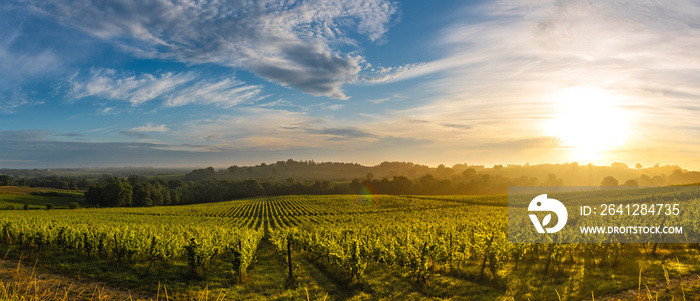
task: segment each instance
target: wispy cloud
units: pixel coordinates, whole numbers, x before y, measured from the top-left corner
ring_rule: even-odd
[[[140,132],[132,130],[120,130],[119,133],[126,136],[141,139],[147,139],[151,138],[151,136],[147,134]]]
[[[169,128],[165,125],[164,124],[158,125],[154,125],[150,123],[147,123],[146,125],[138,127],[132,129],[132,131],[145,132],[158,132],[162,133],[170,131],[169,130]]]
[[[452,128],[463,129],[472,129],[473,127],[473,126],[462,124],[448,123],[444,123],[440,125],[442,125],[446,127]]]
[[[126,101],[134,105],[138,105],[151,100],[161,97],[177,88],[179,86],[192,81],[195,79],[194,74],[190,73],[165,73],[158,75],[154,75],[146,73],[137,75],[120,73],[112,69],[91,69],[88,76],[84,78],[76,76],[71,80],[72,88],[70,93],[75,99],[79,99],[94,96],[111,100],[117,100]]]
[[[424,64],[418,64],[414,63],[401,66],[391,67],[385,67],[381,66],[377,67],[372,67],[364,71],[363,74],[362,81],[372,83],[377,83],[388,82],[399,79],[403,77],[408,73],[410,73],[414,70],[421,67]]]
[[[18,37],[21,33],[24,22],[20,22],[17,27],[8,31],[0,30],[0,70],[4,70],[0,74],[0,113],[9,114],[14,113],[21,107],[29,105],[38,105],[43,104],[42,100],[30,97],[23,88],[24,84],[41,77],[58,69],[62,66],[62,62],[56,54],[49,49],[38,50],[34,49],[31,50],[17,49],[16,44]]]
[[[373,138],[377,137],[377,136],[368,132],[352,127],[341,127],[337,128],[300,128],[311,134],[329,136],[333,137],[333,139],[342,139],[365,138]]]
[[[172,107],[181,106],[189,104],[211,104],[227,108],[245,102],[255,101],[261,99],[261,86],[247,85],[240,81],[233,79],[222,79],[215,81],[208,81],[202,80],[169,96],[165,103],[166,106]]]
[[[370,99],[366,100],[374,104],[378,104],[383,103],[389,101],[395,101],[399,100],[406,99],[406,97],[398,93],[393,93],[392,95],[385,97]]]
[[[355,81],[365,59],[357,53],[356,42],[349,36],[351,31],[365,36],[370,41],[380,42],[398,10],[398,4],[385,0],[344,1],[340,0],[312,0],[261,4],[256,2],[226,1],[188,3],[165,1],[126,0],[128,1],[62,2],[29,1],[33,9],[49,16],[54,16],[63,22],[105,40],[119,45],[122,49],[143,57],[173,60],[189,63],[213,63],[227,66],[244,68],[275,83],[296,88],[313,95],[343,99],[348,98],[341,89],[342,84]]]
[[[54,134],[55,136],[64,137],[82,137],[84,136],[80,133],[72,132],[68,133],[58,133]]]
[[[135,106],[153,100],[161,100],[165,106],[172,107],[194,104],[216,105],[222,107],[229,107],[247,101],[253,101],[259,99],[262,87],[254,85],[247,85],[243,82],[232,78],[217,78],[203,79],[197,74],[193,72],[185,72],[177,73],[167,72],[155,75],[147,73],[134,74],[108,69],[90,69],[87,75],[77,74],[71,80],[72,87],[69,93],[75,100],[90,97],[97,97],[103,99],[125,101]],[[111,108],[105,108],[101,113],[110,114]]]
[[[151,123],[144,124],[145,125],[128,129],[119,130],[119,134],[139,139],[149,139],[153,137],[148,133],[165,133],[170,130],[167,126],[163,124],[159,125],[155,125]]]
[[[367,128],[345,125],[332,121],[311,117],[305,112],[255,107],[241,107],[238,115],[222,115],[212,119],[193,121],[186,124],[178,131],[178,136],[185,141],[201,141],[207,149],[219,151],[234,150],[248,150],[275,151],[304,148],[344,150],[356,149],[384,138],[370,132]]]
[[[7,87],[2,83],[0,83],[0,113],[11,114],[16,112],[19,108],[30,105],[40,105],[45,102],[38,100],[30,100],[30,98],[21,88],[17,87]]]

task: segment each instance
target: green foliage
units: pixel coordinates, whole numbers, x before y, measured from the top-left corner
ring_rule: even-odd
[[[0,175],[0,186],[10,186],[14,185],[14,179],[12,176],[6,175]]]
[[[207,257],[202,250],[202,245],[197,242],[195,238],[191,238],[189,244],[184,247],[186,251],[187,257],[187,262],[190,269],[190,274],[194,277],[202,277],[208,261]]]
[[[534,270],[542,278],[569,270],[574,262],[591,266],[585,273],[594,273],[602,268],[616,268],[625,256],[629,257],[628,246],[620,244],[509,244],[507,236],[506,196],[447,196],[329,195],[319,196],[295,195],[262,197],[208,204],[141,208],[108,208],[73,210],[39,210],[0,212],[0,243],[25,252],[47,251],[53,254],[75,254],[115,263],[119,266],[145,266],[151,271],[159,271],[165,267],[187,267],[187,275],[191,280],[206,279],[217,269],[235,281],[243,280],[263,236],[267,234],[284,269],[287,263],[287,242],[292,241],[293,250],[321,266],[325,273],[354,286],[373,281],[378,270],[409,279],[423,292],[432,289],[443,279],[468,279],[471,284],[487,283],[491,286],[508,285],[510,275],[521,272],[535,283]],[[684,195],[660,187],[654,200],[669,199],[692,200],[700,195],[700,187]],[[606,200],[616,201],[629,195],[618,191],[609,191]],[[683,226],[697,229],[696,221],[688,219]],[[688,208],[690,214],[700,214],[699,208]],[[129,178],[128,184],[141,183]],[[167,184],[170,189],[181,187]],[[151,183],[154,188],[162,183]]]

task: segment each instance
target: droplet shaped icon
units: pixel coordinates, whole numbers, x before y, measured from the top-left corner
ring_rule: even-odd
[[[560,231],[566,224],[568,217],[568,212],[565,206],[559,201],[555,199],[547,198],[547,194],[541,194],[534,198],[530,203],[528,207],[528,211],[540,211],[538,212],[549,211],[557,215],[557,224],[549,228],[543,228],[550,223],[552,218],[551,213],[544,217],[541,224],[540,222],[535,214],[528,214],[538,233],[554,233]]]

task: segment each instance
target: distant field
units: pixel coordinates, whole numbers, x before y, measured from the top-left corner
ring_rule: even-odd
[[[295,195],[244,199],[218,203],[165,207],[62,210],[0,211],[0,252],[34,263],[53,272],[103,282],[112,287],[131,290],[156,299],[166,285],[170,297],[179,300],[442,300],[583,300],[633,290],[632,300],[647,300],[647,295],[659,300],[696,300],[700,295],[700,287],[691,279],[700,278],[700,250],[690,244],[664,244],[651,256],[651,246],[643,244],[516,244],[507,242],[507,196],[419,196]],[[294,279],[288,279],[288,259],[291,255]],[[545,265],[549,260],[552,267],[545,273]],[[685,279],[686,286],[678,286],[679,279]],[[287,254],[288,241],[293,251]]]
[[[5,210],[11,208],[16,210],[24,208],[24,204],[28,205],[29,209],[46,209],[46,204],[52,204],[55,209],[62,209],[69,208],[71,203],[78,203],[80,207],[91,207],[91,205],[85,202],[82,191],[68,190],[64,190],[49,188],[36,188],[21,186],[0,186],[0,210]]]

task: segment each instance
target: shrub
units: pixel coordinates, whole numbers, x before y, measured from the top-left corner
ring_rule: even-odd
[[[73,202],[69,204],[69,208],[72,209],[76,209],[80,208],[79,204],[77,202]]]
[[[45,204],[47,210],[49,210],[54,209],[54,205],[50,203],[46,203],[48,204]]]

